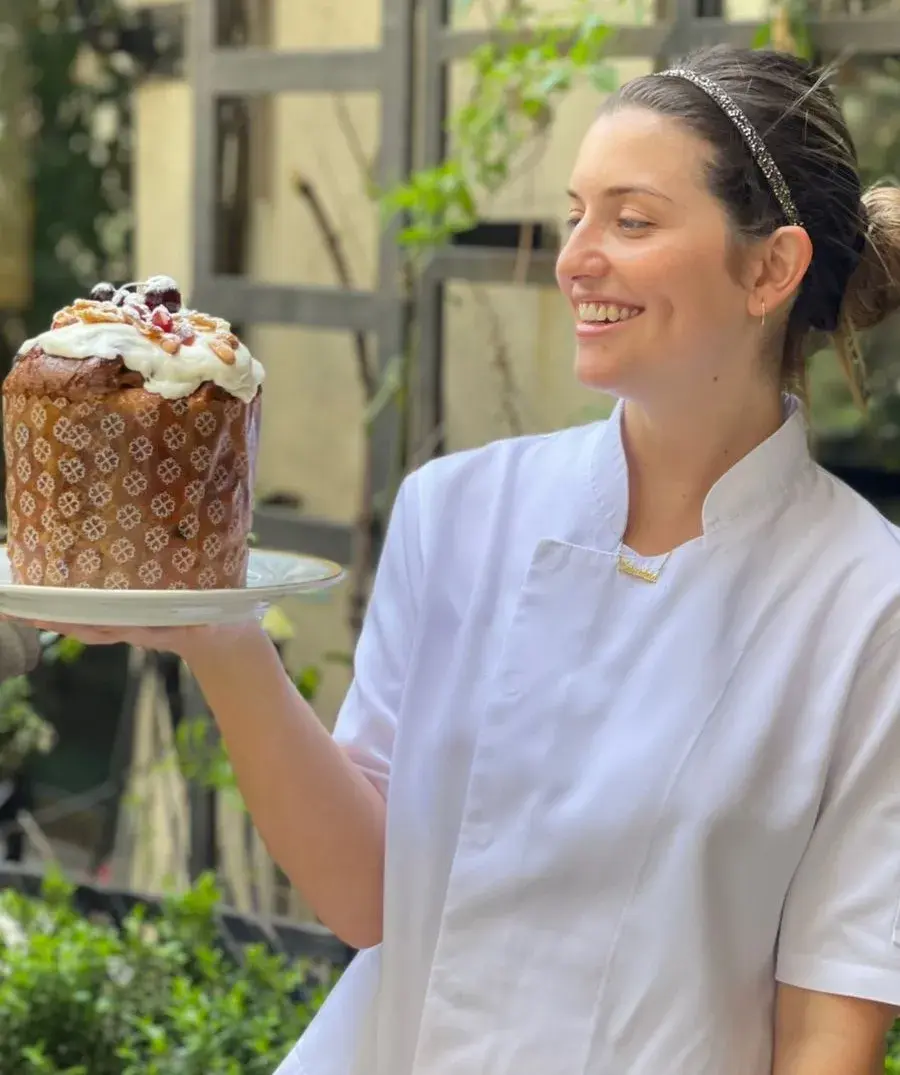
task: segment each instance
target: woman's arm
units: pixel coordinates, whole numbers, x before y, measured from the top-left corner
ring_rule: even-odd
[[[772,1075],[884,1075],[885,1038],[896,1016],[895,1010],[887,1004],[779,985],[776,1006],[775,1054]]]
[[[352,764],[290,681],[270,640],[260,626],[252,624],[229,630],[224,646],[220,632],[189,635],[180,648],[216,718],[244,800],[271,854],[329,929],[354,948],[370,947],[381,940],[385,818],[385,801],[370,781]]]

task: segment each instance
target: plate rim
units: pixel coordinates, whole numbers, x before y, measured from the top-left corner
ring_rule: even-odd
[[[249,586],[222,588],[173,590],[167,589],[106,589],[95,587],[78,587],[38,586],[0,580],[0,595],[6,594],[12,597],[39,596],[46,598],[57,597],[85,601],[88,595],[130,603],[167,600],[203,599],[207,601],[241,598],[252,599],[259,603],[275,597],[330,588],[343,581],[347,569],[334,560],[304,553],[265,547],[252,547],[249,555],[259,554],[315,563],[326,572],[323,577],[296,584],[283,582],[254,587]],[[0,543],[0,557],[8,559],[8,543],[4,541]]]

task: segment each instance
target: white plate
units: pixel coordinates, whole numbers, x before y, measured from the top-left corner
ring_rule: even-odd
[[[207,590],[113,590],[34,586],[13,583],[6,546],[0,546],[0,614],[45,622],[99,626],[156,627],[208,624],[232,622],[263,611],[272,604],[288,596],[322,590],[339,582],[345,574],[340,566],[329,561],[292,553],[254,549],[250,553],[246,588]]]

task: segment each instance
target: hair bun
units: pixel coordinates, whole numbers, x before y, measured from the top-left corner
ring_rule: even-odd
[[[859,263],[849,280],[844,298],[842,313],[856,328],[863,329],[874,327],[900,308],[900,189],[888,185],[868,189],[862,196],[862,219],[867,221],[867,229]]]

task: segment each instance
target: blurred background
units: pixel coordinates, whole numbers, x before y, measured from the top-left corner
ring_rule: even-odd
[[[855,134],[867,182],[894,181],[900,171],[900,11],[891,0],[395,0],[27,0],[0,0],[0,359],[4,373],[23,340],[47,327],[54,312],[101,280],[124,282],[163,272],[177,279],[190,305],[229,318],[267,369],[254,530],[259,544],[338,559],[348,570],[347,583],[323,596],[287,602],[267,620],[291,673],[330,725],[349,681],[352,653],[393,494],[403,474],[435,454],[604,416],[611,403],[573,383],[570,317],[552,283],[570,163],[601,96],[629,77],[657,68],[700,42],[727,41],[760,48],[778,46],[838,67],[834,78]],[[212,876],[229,911],[228,930],[340,963],[348,954],[329,940],[265,854],[232,783],[230,769],[188,676],[169,658],[48,641],[44,662],[31,677],[0,684],[0,879],[8,888],[35,894],[54,863],[79,882],[78,904],[120,918],[135,899],[197,898],[197,884]],[[821,461],[900,522],[900,325],[888,325],[863,341],[874,399],[866,416],[854,407],[826,341],[810,361],[810,398],[816,449]]]

